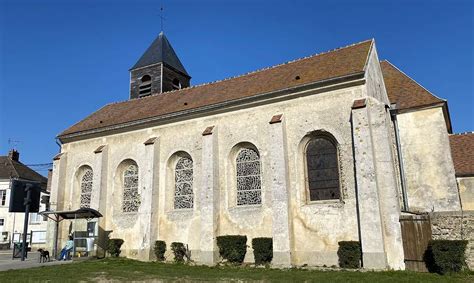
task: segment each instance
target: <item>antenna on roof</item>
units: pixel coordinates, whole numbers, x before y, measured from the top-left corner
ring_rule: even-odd
[[[160,14],[161,29],[161,33],[163,33],[164,30],[163,23],[165,19],[163,15],[164,13],[163,3],[162,5],[161,3]]]

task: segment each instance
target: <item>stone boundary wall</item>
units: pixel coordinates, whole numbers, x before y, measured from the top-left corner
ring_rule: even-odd
[[[436,240],[440,239],[447,240],[469,240],[466,250],[466,262],[470,270],[474,270],[474,211],[455,211],[453,212],[434,212],[430,213],[430,217],[432,233],[432,239]]]

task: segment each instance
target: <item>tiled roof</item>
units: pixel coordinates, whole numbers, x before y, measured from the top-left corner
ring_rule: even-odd
[[[0,179],[20,178],[23,179],[40,182],[46,185],[48,179],[41,175],[20,162],[11,159],[7,156],[0,156]]]
[[[176,112],[198,108],[280,90],[335,78],[358,74],[364,72],[365,65],[372,45],[373,40],[368,40],[363,42],[290,62],[228,79],[169,92],[107,105],[61,133],[59,137],[66,135],[145,119],[170,114]]]
[[[443,102],[445,101],[435,96],[415,81],[389,62],[387,61],[380,62],[384,79],[385,85],[389,99],[391,103],[397,103],[398,109],[405,109],[431,105],[437,103]]]
[[[449,136],[451,150],[456,176],[474,176],[474,134],[472,131],[471,133],[455,134]]]

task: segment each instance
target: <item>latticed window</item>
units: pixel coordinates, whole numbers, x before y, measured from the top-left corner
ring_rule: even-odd
[[[180,157],[176,165],[175,172],[175,185],[174,204],[174,208],[176,209],[193,208],[193,162],[190,158],[186,157]]]
[[[137,212],[140,205],[140,196],[138,192],[138,166],[134,165],[130,165],[124,172],[123,177],[123,199],[122,208],[123,212]]]
[[[90,169],[86,169],[83,175],[82,174],[81,182],[80,187],[81,185],[80,206],[82,208],[89,208],[90,206],[92,190],[93,176],[93,171]]]
[[[261,187],[260,164],[260,158],[258,153],[255,149],[245,148],[240,150],[237,156],[236,161],[236,168],[237,190],[237,205],[250,205],[261,204]]]
[[[309,141],[306,149],[307,183],[310,201],[323,200],[338,199],[340,198],[339,177],[339,172],[337,148],[334,142],[325,137],[316,137]]]

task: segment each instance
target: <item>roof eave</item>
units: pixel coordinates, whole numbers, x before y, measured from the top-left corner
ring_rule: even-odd
[[[97,128],[76,132],[58,135],[57,138],[63,143],[79,140],[81,140],[95,134],[103,135],[105,133],[119,129],[125,129],[155,122],[159,123],[161,121],[168,123],[167,121],[175,119],[189,119],[188,117],[199,114],[205,114],[216,111],[220,112],[235,108],[236,105],[243,108],[243,105],[261,102],[267,99],[277,98],[285,98],[301,91],[309,91],[323,89],[326,91],[332,87],[342,88],[365,83],[365,70],[360,72],[301,85],[260,94],[252,96],[195,108],[170,113],[129,122],[111,125],[106,127]]]

